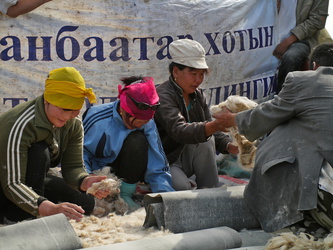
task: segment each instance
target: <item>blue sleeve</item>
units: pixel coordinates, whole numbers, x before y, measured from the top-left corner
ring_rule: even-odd
[[[149,145],[148,152],[148,163],[147,170],[145,176],[145,181],[149,183],[151,189],[153,193],[160,192],[164,192],[175,191],[172,187],[172,183],[169,165],[161,143],[159,135],[156,126],[155,122],[152,120],[144,126],[144,132],[148,141]]]
[[[93,172],[91,167],[91,163],[90,160],[93,156],[85,147],[84,150],[84,164],[86,171],[90,174],[94,173]]]

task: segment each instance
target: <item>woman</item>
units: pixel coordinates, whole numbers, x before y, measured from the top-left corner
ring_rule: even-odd
[[[0,192],[0,207],[1,223],[11,223],[41,216],[47,216],[60,213],[64,214],[70,219],[80,220],[84,213],[90,214],[94,207],[94,198],[84,193],[94,182],[99,182],[107,177],[90,176],[84,169],[82,152],[83,140],[82,123],[77,117],[86,97],[91,101],[95,102],[95,96],[91,89],[86,89],[84,80],[78,71],[70,66],[51,71],[46,81],[44,94],[35,99],[17,106],[0,116],[0,179],[1,183]],[[45,177],[50,167],[54,167],[61,163],[63,179],[50,176]],[[107,196],[109,192],[101,190],[95,196],[102,199]],[[58,204],[59,200],[63,203]]]
[[[169,80],[160,85],[157,89],[161,104],[155,115],[155,120],[158,127],[164,149],[170,164],[170,170],[172,177],[172,185],[175,190],[188,190],[196,187],[201,188],[208,188],[219,186],[218,174],[215,155],[217,150],[222,153],[229,153],[238,154],[238,148],[230,143],[231,139],[227,135],[222,133],[218,120],[213,121],[202,90],[199,87],[208,71],[208,67],[205,60],[205,51],[201,44],[195,41],[188,39],[183,39],[172,42],[169,46],[169,51],[172,57],[172,62],[169,66],[170,75]]]
[[[122,79],[124,86],[119,85],[118,88],[119,93],[117,101],[110,103],[94,106],[87,110],[83,117],[83,122],[85,134],[84,145],[84,155],[85,165],[89,174],[94,174],[94,170],[100,169],[106,166],[110,166],[113,173],[122,180],[120,191],[121,196],[129,206],[130,211],[133,211],[141,206],[132,200],[132,195],[135,191],[137,182],[143,180],[150,184],[151,192],[161,192],[174,191],[171,185],[171,177],[169,173],[169,166],[163,150],[153,117],[155,112],[159,106],[159,99],[154,85],[153,78],[149,77],[131,77]]]

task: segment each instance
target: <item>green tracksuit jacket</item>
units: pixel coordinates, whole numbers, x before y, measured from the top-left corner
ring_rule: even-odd
[[[53,141],[53,133],[54,127],[48,120],[44,110],[44,103],[43,96],[40,96],[35,99],[17,106],[7,112],[0,115],[0,178],[1,186],[7,198],[21,208],[34,216],[38,216],[38,209],[37,200],[41,197],[25,184],[25,177],[27,169],[28,153],[28,149],[31,144],[44,141],[50,146]],[[60,128],[59,153],[58,157],[51,162],[52,166],[55,166],[61,163],[62,173],[65,181],[74,189],[78,189],[81,180],[88,175],[84,168],[82,151],[83,143],[83,129],[81,120],[78,117],[68,121],[64,126]]]

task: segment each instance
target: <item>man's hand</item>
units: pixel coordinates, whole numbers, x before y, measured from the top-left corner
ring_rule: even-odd
[[[273,52],[273,54],[276,58],[281,59],[284,54],[287,50],[291,44],[292,44],[299,40],[298,39],[295,35],[292,34],[292,35],[283,40],[282,42],[277,45]]]
[[[235,118],[236,114],[231,112],[230,110],[225,107],[223,107],[222,111],[214,114],[211,116],[216,119],[215,120],[214,122],[217,124],[221,131],[227,132],[228,130],[226,129],[234,126],[236,126],[236,122]]]

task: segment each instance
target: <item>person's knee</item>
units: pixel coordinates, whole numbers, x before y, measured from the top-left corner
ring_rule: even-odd
[[[171,168],[170,166],[170,171],[172,178],[172,187],[177,191],[186,190],[190,190],[191,188],[191,184],[189,179],[185,174],[181,168],[173,166]]]
[[[309,54],[310,54],[310,48],[307,44],[303,43],[295,43],[290,46],[283,56],[281,60],[281,65],[284,65],[284,67],[290,67],[294,69],[296,68],[297,69],[301,68],[301,67],[306,59],[307,59]]]
[[[191,190],[191,185],[190,181],[188,181],[180,183],[175,183],[173,180],[172,185],[172,186],[176,192],[177,191]]]
[[[50,163],[50,152],[47,143],[43,141],[37,143],[35,143],[30,146],[28,150],[28,166],[29,164],[34,165],[39,164],[42,166],[49,165]]]
[[[205,154],[210,154],[215,153],[215,141],[213,137],[208,140],[208,141],[203,143],[199,143],[198,146],[197,151],[198,151]]]
[[[134,152],[144,152],[148,150],[148,142],[143,132],[136,130],[138,131],[131,132],[127,137],[124,142],[124,147],[125,147]]]

